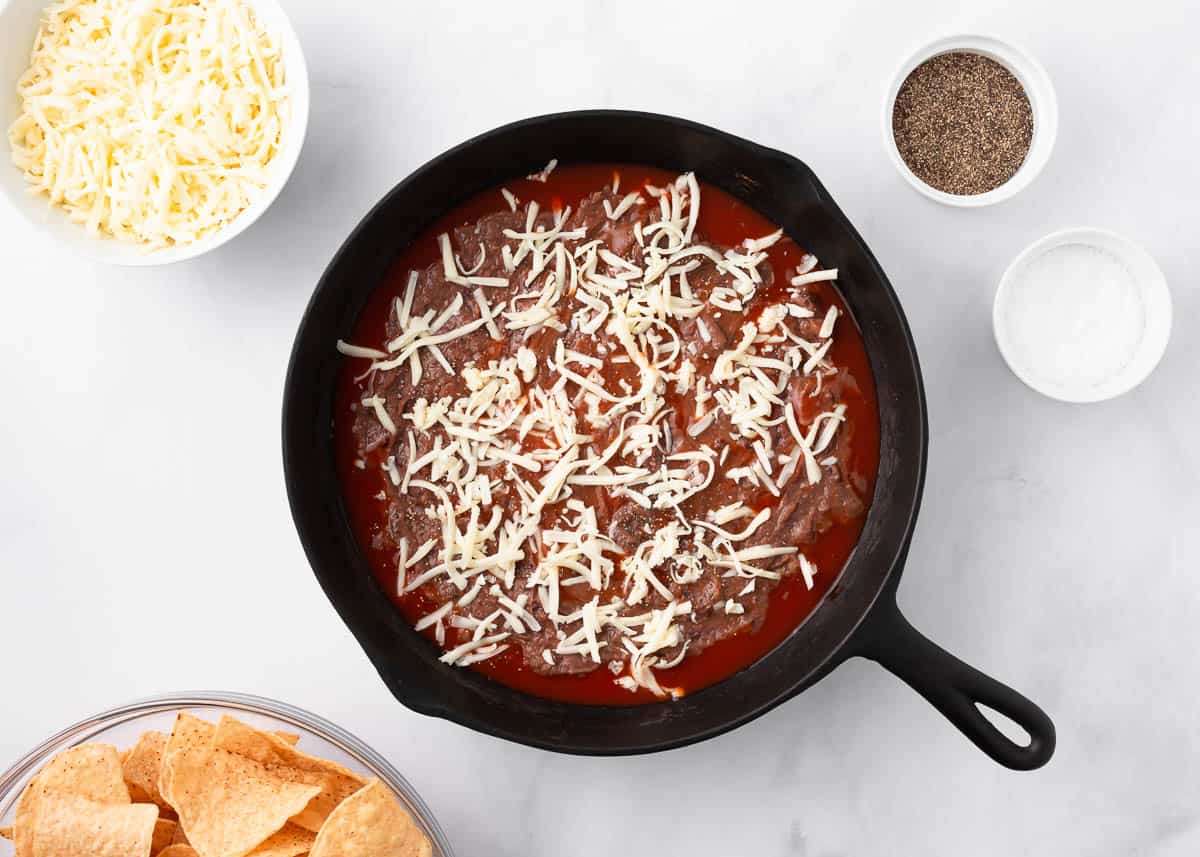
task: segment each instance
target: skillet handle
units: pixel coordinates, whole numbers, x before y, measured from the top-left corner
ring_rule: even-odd
[[[874,660],[907,684],[933,705],[967,737],[995,761],[1013,770],[1033,770],[1045,764],[1053,754],[1056,742],[1055,728],[1048,716],[1035,704],[1017,692],[965,663],[932,642],[913,627],[901,613],[892,595],[878,605],[859,653]],[[1009,739],[982,714],[976,704],[985,705],[1020,725],[1030,736],[1030,744],[1023,746]]]

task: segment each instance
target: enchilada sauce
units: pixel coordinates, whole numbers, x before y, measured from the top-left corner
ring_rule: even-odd
[[[806,286],[820,316],[830,304],[842,312],[827,359],[841,371],[839,400],[845,405],[848,440],[840,445],[842,465],[863,500],[861,512],[848,520],[836,522],[800,548],[818,570],[810,590],[800,575],[785,575],[770,593],[765,619],[757,630],[738,633],[683,659],[676,667],[654,671],[662,687],[692,692],[719,681],[751,665],[786,638],[828,594],[859,538],[873,492],[879,453],[879,421],[871,371],[862,337],[837,290],[826,281]],[[397,549],[388,536],[387,505],[378,498],[387,478],[381,460],[361,462],[354,431],[354,408],[363,395],[363,361],[344,359],[336,393],[334,431],[337,463],[350,522],[380,582],[405,617],[412,623],[439,606],[420,592],[396,595]],[[373,347],[386,340],[385,327],[394,299],[403,295],[409,271],[422,269],[440,260],[437,235],[508,207],[498,188],[470,200],[443,217],[399,255],[363,310],[348,340]],[[631,692],[615,684],[609,670],[601,667],[583,675],[543,675],[527,667],[517,646],[470,667],[502,683],[537,696],[584,704],[621,705],[661,701],[646,689]],[[572,207],[619,176],[621,194],[648,184],[664,187],[676,175],[657,169],[623,164],[558,167],[545,181],[515,180],[505,184],[523,203],[535,199],[544,210]],[[698,238],[718,246],[731,246],[773,232],[777,227],[743,203],[713,186],[701,183],[702,203],[697,229]],[[751,309],[782,299],[789,280],[806,251],[786,236],[767,250],[774,281],[759,293]],[[744,492],[730,484],[732,496],[757,509],[779,501],[764,490]],[[691,403],[671,392],[666,398],[682,430],[687,424]],[[722,470],[746,464],[755,456],[748,448],[732,448]],[[824,259],[826,266],[837,266],[837,259]]]

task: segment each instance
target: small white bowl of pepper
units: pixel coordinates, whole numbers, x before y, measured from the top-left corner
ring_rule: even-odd
[[[963,35],[941,38],[912,55],[899,69],[888,90],[883,113],[883,130],[886,149],[899,172],[918,192],[940,203],[965,207],[980,207],[1007,200],[1031,183],[1049,159],[1057,135],[1058,113],[1056,96],[1047,72],[1031,54],[996,38],[977,35]]]

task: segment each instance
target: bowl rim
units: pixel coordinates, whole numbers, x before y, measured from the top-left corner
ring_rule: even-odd
[[[200,690],[174,692],[141,698],[97,713],[60,730],[17,759],[0,777],[0,817],[12,808],[31,775],[48,761],[49,754],[87,741],[105,730],[146,715],[208,707],[231,709],[279,720],[327,742],[353,758],[387,785],[413,813],[432,841],[440,857],[454,857],[453,849],[435,816],[415,788],[389,761],[359,738],[319,715],[285,702],[257,695],[225,691]]]
[[[276,31],[284,54],[285,70],[291,110],[280,149],[268,166],[270,180],[257,197],[217,232],[189,244],[142,252],[137,245],[120,242],[110,236],[90,236],[83,225],[69,222],[63,212],[51,211],[62,225],[78,232],[79,241],[66,236],[71,230],[51,227],[39,222],[0,184],[0,198],[21,222],[56,246],[78,257],[118,267],[151,267],[168,265],[196,258],[220,247],[244,232],[272,206],[292,176],[306,140],[310,113],[311,86],[302,44],[282,4],[277,0],[239,0],[247,5],[266,26]],[[0,0],[0,15],[15,5],[18,0]],[[3,157],[0,169],[16,169],[8,157]],[[50,207],[44,196],[40,194],[31,198]],[[0,115],[0,125],[8,129],[7,117]],[[44,8],[49,5],[49,0],[32,0]],[[5,133],[2,147],[7,155],[9,145]],[[0,85],[15,85],[15,81],[0,81]]]
[[[998,283],[992,303],[992,322],[993,336],[1000,354],[1013,374],[1029,388],[1052,399],[1073,404],[1095,403],[1115,398],[1135,388],[1148,378],[1160,362],[1169,342],[1173,318],[1173,305],[1166,278],[1154,257],[1142,246],[1124,235],[1104,228],[1081,226],[1057,230],[1039,238],[1020,251],[1007,266]],[[1157,311],[1156,324],[1150,325],[1126,367],[1101,384],[1075,388],[1054,384],[1026,370],[1016,359],[1010,346],[1004,311],[1014,275],[1032,259],[1053,249],[1073,242],[1102,248],[1141,269],[1145,277],[1133,272],[1136,285],[1147,309],[1147,316]]]
[[[1033,54],[1013,43],[994,36],[974,33],[960,33],[939,38],[926,44],[911,54],[897,68],[890,81],[882,103],[881,128],[884,147],[892,164],[911,187],[931,200],[954,207],[974,208],[987,206],[1008,200],[1032,183],[1050,159],[1058,133],[1058,109],[1056,93],[1047,71]],[[904,81],[919,65],[936,56],[953,52],[964,52],[980,54],[1001,64],[1017,78],[1029,99],[1034,121],[1033,136],[1025,161],[1006,182],[984,193],[971,195],[952,194],[936,189],[917,177],[900,154],[895,139],[892,123],[895,100]]]

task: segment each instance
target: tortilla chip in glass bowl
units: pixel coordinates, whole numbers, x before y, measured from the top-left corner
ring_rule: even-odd
[[[0,777],[0,857],[70,857],[83,852],[108,857],[294,857],[309,853],[330,856],[358,853],[363,842],[376,842],[398,857],[454,857],[438,822],[410,784],[384,759],[352,735],[313,714],[273,700],[231,693],[200,692],[159,696],[106,711],[67,728],[28,753]]]

